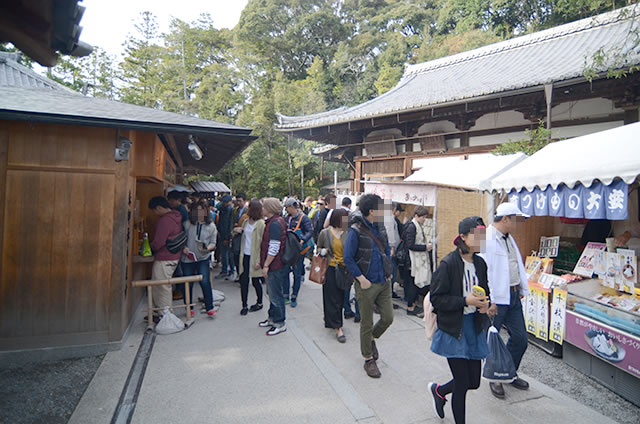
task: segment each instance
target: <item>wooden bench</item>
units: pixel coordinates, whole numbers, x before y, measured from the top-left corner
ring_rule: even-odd
[[[188,283],[202,281],[203,276],[199,274],[198,275],[186,276],[173,278],[162,280],[140,280],[132,281],[132,287],[147,287],[148,305],[147,313],[148,315],[148,328],[153,329],[153,311],[162,310],[165,308],[153,308],[152,295],[152,287],[160,285],[168,284],[172,285],[177,284],[185,284],[185,303],[190,298],[190,287]],[[179,308],[186,307],[186,314],[187,326],[192,325],[191,314],[191,307],[197,304],[184,303],[185,305],[170,306],[170,308]]]

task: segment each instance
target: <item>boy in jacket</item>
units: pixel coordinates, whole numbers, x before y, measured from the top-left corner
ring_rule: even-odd
[[[528,344],[528,340],[521,302],[521,298],[529,294],[528,279],[520,251],[511,233],[528,217],[514,203],[506,202],[497,207],[494,222],[487,230],[486,239],[486,249],[482,256],[487,264],[489,272],[488,276],[491,293],[491,313],[496,314],[493,325],[499,331],[503,324],[507,329],[510,336],[507,346],[517,371]],[[493,395],[500,399],[505,399],[505,394],[502,383],[490,383],[490,388]],[[518,377],[510,384],[515,388],[525,390],[529,388],[529,383]]]

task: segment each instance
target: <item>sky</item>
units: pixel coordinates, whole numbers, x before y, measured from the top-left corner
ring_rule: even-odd
[[[79,39],[95,46],[100,47],[113,55],[120,56],[124,49],[122,45],[128,34],[134,31],[134,23],[142,11],[151,11],[157,18],[160,33],[168,31],[171,16],[188,22],[196,20],[201,13],[208,13],[212,16],[215,28],[232,28],[238,23],[241,12],[247,4],[247,0],[148,0],[84,0],[78,4],[86,8],[85,12],[80,24],[84,28]]]

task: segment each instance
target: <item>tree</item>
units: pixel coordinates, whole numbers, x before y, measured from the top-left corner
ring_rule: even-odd
[[[161,69],[160,65],[162,49],[156,42],[158,38],[157,18],[148,10],[140,14],[139,20],[134,26],[136,33],[130,35],[124,44],[126,56],[121,64],[123,85],[121,100],[125,102],[150,107],[160,107],[159,96],[161,78]]]
[[[526,138],[503,144],[497,147],[494,151],[495,154],[502,155],[507,155],[522,152],[528,155],[531,155],[555,140],[552,139],[552,131],[546,128],[543,121],[540,120],[537,128],[533,129],[526,129],[525,134]]]

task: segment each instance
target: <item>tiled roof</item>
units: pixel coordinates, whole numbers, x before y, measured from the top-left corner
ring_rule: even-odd
[[[43,76],[28,68],[18,63],[20,54],[16,53],[0,52],[0,86],[4,86],[30,88],[46,88],[55,90],[59,90],[80,95],[67,87]]]
[[[341,108],[312,115],[291,117],[279,115],[278,129],[284,131],[319,127],[438,106],[449,103],[475,99],[483,96],[540,86],[547,83],[564,81],[584,76],[586,63],[600,47],[605,52],[620,52],[627,55],[627,65],[640,63],[640,52],[632,34],[640,28],[640,24],[634,11],[634,5],[625,9],[621,9],[535,33],[504,41],[466,52],[415,65],[408,65],[399,83],[391,90],[367,102],[348,108]],[[606,70],[613,63],[605,63],[599,71]]]
[[[221,193],[223,192],[230,193],[231,191],[225,184],[221,182],[199,181],[194,181],[189,183],[195,192],[204,193]]]
[[[157,126],[165,128],[172,128],[178,131],[182,129],[200,129],[206,132],[213,130],[239,135],[248,135],[250,129],[175,113],[104,99],[83,96],[59,90],[45,90],[39,88],[6,87],[0,86],[0,116],[10,114],[27,114],[33,116],[47,116],[49,120],[61,122],[83,121],[98,124],[116,123],[124,127]]]

